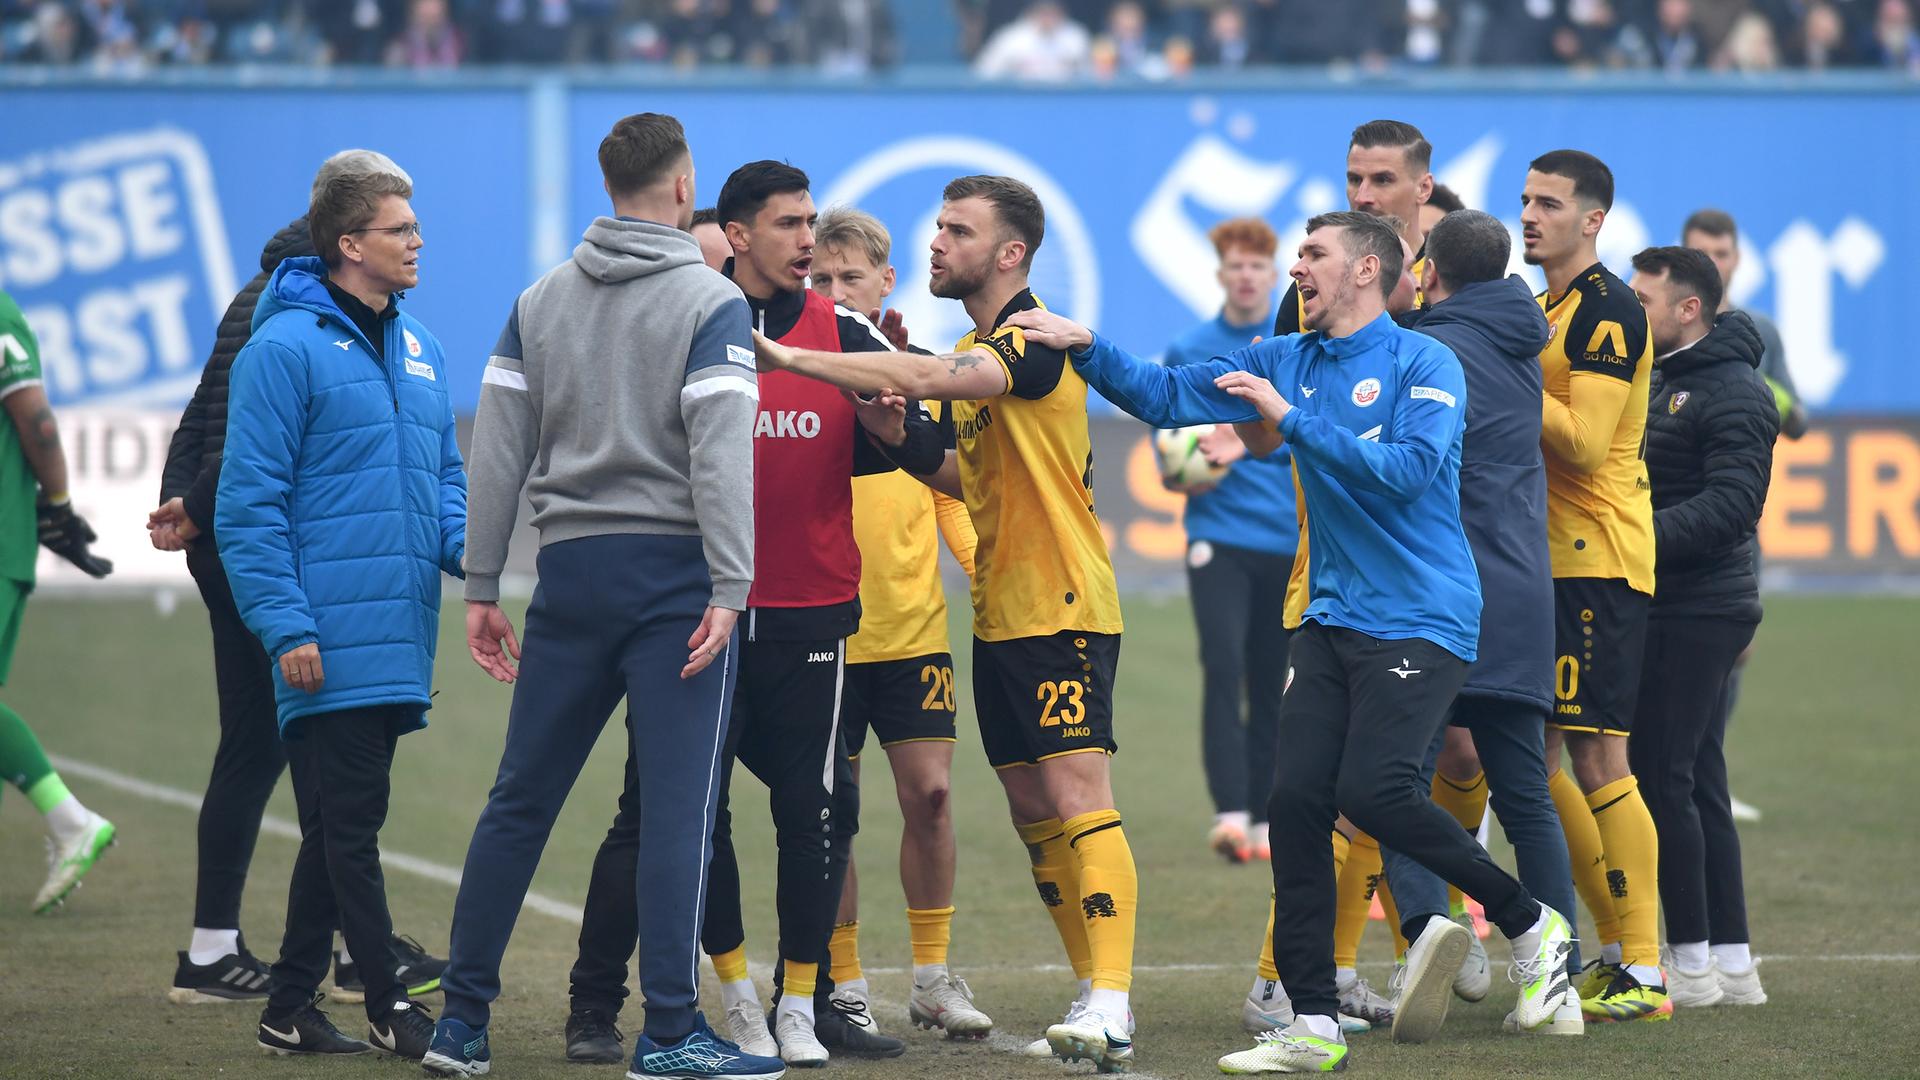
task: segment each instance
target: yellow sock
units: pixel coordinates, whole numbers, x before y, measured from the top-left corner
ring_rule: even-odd
[[[743,982],[749,978],[748,965],[744,944],[725,953],[713,955],[711,959],[719,980],[725,983]]]
[[[1265,930],[1262,940],[1257,965],[1257,972],[1260,978],[1271,981],[1279,981],[1279,976],[1273,950],[1273,937],[1275,922],[1275,906],[1273,894],[1270,889],[1268,913]]]
[[[1395,944],[1395,960],[1404,960],[1409,944],[1402,931],[1402,921],[1392,894],[1389,882],[1383,874],[1377,889],[1377,896],[1381,902],[1384,919],[1391,931]]]
[[[803,1000],[809,999],[814,995],[817,985],[819,964],[815,963],[802,963],[791,960],[783,960],[783,977],[782,986],[783,994]]]
[[[1450,813],[1468,832],[1477,832],[1485,815],[1489,794],[1484,771],[1463,782],[1453,781],[1436,771],[1432,787],[1432,800]],[[1458,888],[1449,884],[1449,912],[1456,914],[1464,910],[1464,898]]]
[[[1080,866],[1080,902],[1085,921],[1093,988],[1129,992],[1135,939],[1138,888],[1137,868],[1117,811],[1109,809],[1078,815],[1064,823],[1066,835]]]
[[[1382,859],[1377,841],[1363,832],[1356,832],[1351,841],[1350,852],[1338,877],[1334,939],[1334,959],[1337,967],[1355,968],[1359,944],[1366,927],[1371,901],[1382,879]]]
[[[1056,926],[1076,979],[1091,978],[1092,964],[1086,929],[1086,921],[1077,905],[1080,894],[1080,873],[1079,864],[1065,836],[1063,823],[1058,818],[1015,826],[1029,853],[1032,874],[1039,894]]]
[[[1624,964],[1658,967],[1658,898],[1657,881],[1658,840],[1656,827],[1639,791],[1636,778],[1631,775],[1604,786],[1585,798],[1603,841],[1607,867],[1606,879],[1618,926]]]
[[[938,909],[906,909],[914,967],[947,964],[951,933],[951,922],[956,909],[951,905]]]
[[[1566,769],[1559,769],[1550,776],[1549,788],[1567,840],[1574,882],[1580,897],[1594,919],[1598,938],[1602,946],[1621,942],[1621,929],[1607,882],[1607,862],[1600,832],[1586,797]]]
[[[835,924],[829,943],[830,961],[829,974],[836,985],[864,978],[858,950],[858,920]]]
[[[1265,930],[1261,943],[1257,965],[1257,971],[1260,978],[1278,982],[1279,976],[1273,952],[1273,934],[1275,919],[1274,895],[1270,891],[1268,914]],[[1335,879],[1339,879],[1351,849],[1351,843],[1345,835],[1336,830],[1331,835]]]

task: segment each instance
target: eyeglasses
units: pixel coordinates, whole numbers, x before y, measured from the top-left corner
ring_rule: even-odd
[[[404,240],[408,240],[422,236],[422,229],[420,224],[417,220],[406,224],[389,227],[373,227],[351,230],[349,234],[368,233],[391,233]]]

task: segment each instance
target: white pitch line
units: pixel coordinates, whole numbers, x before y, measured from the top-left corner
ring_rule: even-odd
[[[83,761],[51,754],[48,759],[60,770],[153,802],[198,812],[202,797],[184,790],[161,785]],[[383,848],[381,856],[384,867],[458,888],[462,874],[457,868]],[[1767,964],[1820,963],[1869,963],[1920,964],[1920,954],[1857,954],[1759,955],[1756,959]],[[582,907],[530,891],[523,907],[578,926],[584,917]],[[1136,964],[1132,970],[1137,974],[1201,973],[1245,970],[1249,965],[1243,963]],[[1018,974],[1053,974],[1071,971],[1065,964],[1031,965],[970,965],[968,970]],[[262,821],[262,831],[296,841],[301,837],[296,823],[267,814]],[[868,974],[889,976],[909,974],[911,969],[868,967]],[[770,977],[771,969],[755,963],[753,973],[756,978]],[[1387,967],[1386,962],[1365,962],[1361,967]]]
[[[49,755],[49,759],[61,772],[86,779],[153,802],[198,812],[202,804],[202,797],[188,791],[157,784],[86,762],[57,755]],[[457,888],[461,880],[461,871],[456,868],[382,847],[381,860],[384,868],[448,885]],[[583,919],[582,907],[529,891],[523,903],[524,908],[579,926]],[[268,814],[262,818],[261,831],[298,842],[301,835],[296,823]]]

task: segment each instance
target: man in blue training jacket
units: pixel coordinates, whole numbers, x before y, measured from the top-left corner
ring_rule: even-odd
[[[1203,363],[1168,369],[1142,361],[1067,319],[1038,311],[1013,318],[1033,342],[1066,349],[1087,382],[1128,412],[1156,426],[1233,422],[1256,454],[1288,444],[1307,510],[1312,597],[1294,641],[1280,726],[1283,754],[1270,805],[1275,901],[1274,955],[1296,1022],[1220,1062],[1227,1071],[1303,1071],[1341,1068],[1348,1053],[1338,1022],[1332,942],[1334,875],[1327,839],[1340,812],[1389,847],[1408,853],[1482,903],[1511,941],[1522,983],[1515,1011],[1523,1028],[1546,1022],[1569,990],[1564,961],[1573,935],[1563,916],[1536,901],[1435,804],[1419,778],[1427,750],[1476,655],[1481,597],[1475,568],[1460,521],[1458,484],[1466,389],[1460,363],[1445,345],[1395,325],[1385,308],[1401,273],[1404,253],[1393,227],[1370,214],[1348,211],[1313,217],[1292,273],[1310,331],[1258,343]],[[1439,917],[1415,928],[1400,1005],[1416,1026],[1438,1023],[1467,945],[1465,928]]]
[[[398,981],[377,839],[387,813],[392,760],[398,735],[426,726],[437,635],[442,572],[460,576],[466,518],[466,487],[440,345],[424,326],[398,309],[400,291],[417,286],[421,235],[404,174],[369,172],[337,175],[314,190],[307,220],[318,257],[289,258],[275,271],[253,315],[253,335],[231,367],[227,436],[213,515],[239,616],[274,660],[277,716],[291,771],[302,836],[290,887],[285,937],[257,1034],[260,1046],[280,1054],[356,1054],[373,1048],[338,1031],[311,1002],[328,967],[336,919],[361,975],[371,1044],[391,1054],[419,1060],[431,1039],[433,1021]]]

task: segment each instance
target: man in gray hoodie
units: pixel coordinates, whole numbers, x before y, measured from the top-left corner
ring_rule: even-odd
[[[612,710],[624,695],[632,704],[640,799],[638,926],[646,1018],[629,1075],[774,1077],[784,1071],[781,1061],[748,1055],[713,1034],[697,1009],[699,938],[724,739],[736,674],[735,624],[754,574],[752,433],[758,395],[748,307],[737,288],[705,264],[688,228],[695,204],[693,164],[681,124],[669,115],[641,114],[618,121],[598,155],[616,216],[595,219],[573,256],[520,295],[487,368],[473,436],[467,560],[468,640],[474,661],[500,682],[516,683],[500,771],[471,841],[454,914],[444,1013],[423,1065],[435,1075],[478,1075],[490,1062],[486,1028],[503,952],[555,817]],[[524,484],[539,534],[538,586],[527,614],[524,655],[496,601],[520,492]]]

